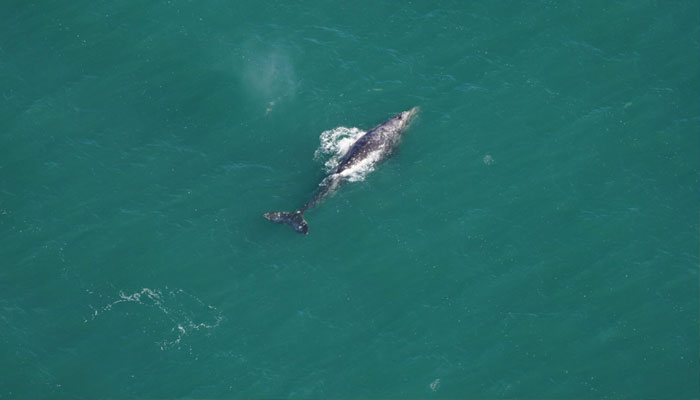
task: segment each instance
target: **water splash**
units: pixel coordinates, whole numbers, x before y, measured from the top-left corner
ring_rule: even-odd
[[[434,392],[438,390],[440,386],[440,379],[438,378],[436,379],[430,383],[430,389]]]
[[[316,160],[324,162],[325,171],[332,174],[342,159],[354,142],[367,132],[354,127],[348,128],[343,126],[322,132],[320,136],[320,144],[314,154]]]
[[[315,159],[323,163],[324,169],[327,173],[333,173],[352,146],[352,145],[367,132],[354,127],[348,128],[343,126],[322,132],[320,136],[320,144],[313,155]],[[377,151],[369,154],[360,162],[355,165],[351,168],[344,170],[339,174],[346,180],[352,182],[364,180],[367,175],[374,170],[375,165],[381,156],[381,151]],[[324,184],[325,180],[320,184]]]

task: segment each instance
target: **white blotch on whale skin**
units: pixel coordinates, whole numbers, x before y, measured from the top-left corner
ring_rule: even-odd
[[[381,149],[372,152],[368,154],[359,162],[355,164],[350,168],[344,170],[339,174],[351,182],[363,181],[368,174],[373,171],[375,166],[381,157],[382,151]]]

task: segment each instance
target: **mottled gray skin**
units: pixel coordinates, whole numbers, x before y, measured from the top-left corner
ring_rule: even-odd
[[[308,225],[303,217],[305,211],[320,202],[337,188],[344,179],[343,171],[350,169],[365,161],[369,157],[377,157],[378,162],[389,155],[399,142],[402,134],[406,129],[419,110],[417,106],[412,109],[401,113],[370,130],[355,142],[345,155],[334,172],[325,178],[322,184],[322,188],[306,203],[297,212],[273,212],[264,214],[264,217],[274,222],[289,224],[295,232],[308,234]]]

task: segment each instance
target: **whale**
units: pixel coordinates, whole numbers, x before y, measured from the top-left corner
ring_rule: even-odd
[[[343,182],[347,181],[350,172],[354,168],[375,164],[387,158],[399,144],[403,134],[419,111],[419,107],[414,107],[409,110],[400,113],[371,129],[357,139],[349,148],[331,174],[325,177],[319,185],[320,189],[316,192],[312,198],[295,211],[291,212],[276,211],[263,214],[266,219],[276,223],[289,225],[295,232],[306,235],[309,231],[308,224],[304,218],[304,213],[309,209],[317,205],[338,188]]]

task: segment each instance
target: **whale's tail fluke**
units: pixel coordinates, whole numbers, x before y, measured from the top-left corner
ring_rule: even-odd
[[[264,217],[271,221],[278,223],[284,223],[289,224],[294,231],[298,233],[304,234],[308,234],[308,226],[306,221],[304,220],[302,211],[297,211],[293,212],[272,212],[264,214]]]

